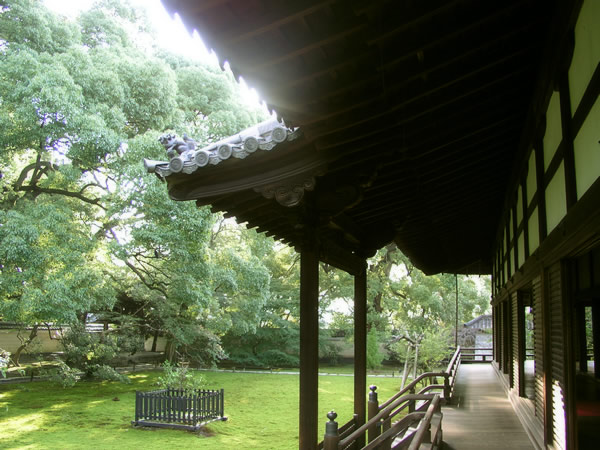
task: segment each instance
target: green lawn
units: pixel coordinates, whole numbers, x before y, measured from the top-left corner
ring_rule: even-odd
[[[208,449],[296,449],[298,445],[298,389],[299,377],[295,375],[204,372],[209,388],[225,388],[225,412],[230,420],[211,424],[200,433],[163,429],[136,429],[129,424],[134,417],[135,390],[152,390],[159,372],[141,372],[129,375],[132,383],[128,385],[114,382],[80,382],[73,388],[64,389],[46,382],[0,385],[0,448],[13,449],[45,449],[49,448],[140,449],[197,448]],[[352,413],[353,378],[342,376],[320,376],[319,381],[319,414],[324,418],[320,423],[319,436],[323,435],[327,412],[332,409],[336,410],[340,424],[350,420]],[[377,384],[381,399],[386,399],[399,389],[399,378],[368,378],[368,384]]]

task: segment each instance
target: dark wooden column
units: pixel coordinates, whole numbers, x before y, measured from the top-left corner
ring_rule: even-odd
[[[355,335],[354,348],[354,414],[358,416],[359,426],[365,423],[366,419],[366,404],[367,386],[366,371],[367,359],[366,355],[367,349],[367,286],[366,263],[361,271],[355,275],[354,321],[354,337]],[[366,442],[360,442],[358,447],[364,446]]]
[[[303,450],[311,450],[316,449],[318,441],[318,338],[319,334],[318,311],[318,294],[319,280],[318,269],[319,265],[318,252],[318,245],[315,239],[311,239],[303,247],[301,251],[300,304],[300,389],[299,412],[299,448]]]

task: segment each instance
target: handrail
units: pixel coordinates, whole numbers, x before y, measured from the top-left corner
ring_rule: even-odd
[[[407,392],[412,391],[419,382],[426,378],[439,377],[445,377],[447,372],[429,372],[422,374],[416,378],[399,392],[395,394],[379,406],[380,408],[384,408],[389,404],[399,397],[403,395]]]
[[[407,392],[413,390],[418,383],[427,378],[439,377],[443,377],[446,379],[452,376],[453,371],[455,366],[459,360],[461,352],[461,348],[462,347],[458,346],[451,359],[447,367],[446,371],[442,372],[427,372],[422,374],[416,378],[404,388],[386,401],[380,405],[380,408],[384,408],[390,403]]]
[[[432,400],[433,396],[430,394],[410,394],[399,398],[387,407],[381,409],[379,413],[344,439],[340,441],[339,446],[343,448],[363,434],[373,423],[378,423],[381,419],[390,417],[395,409],[401,405],[403,405],[398,409],[404,409],[410,401],[428,400]],[[406,405],[401,404],[406,403]]]
[[[425,415],[423,419],[418,426],[408,450],[418,450],[420,445],[422,444],[430,431],[430,427],[432,419],[435,413],[438,413],[440,408],[440,399],[439,395],[436,395],[430,404]]]
[[[446,372],[449,373],[453,370],[453,366],[457,364],[460,360],[461,350],[461,346],[457,346],[457,348],[447,367]]]
[[[395,436],[404,429],[406,429],[411,425],[416,422],[421,420],[425,417],[426,413],[422,412],[413,412],[415,413],[410,413],[397,422],[389,429],[375,439],[368,443],[362,450],[369,450],[377,448],[377,446],[391,438]],[[415,436],[413,435],[411,439]]]
[[[413,447],[413,438],[418,437],[414,445],[421,445],[424,439],[430,439],[434,442],[438,442],[441,437],[441,419],[440,406],[442,397],[440,393],[428,393],[434,390],[443,390],[443,397],[444,402],[449,402],[452,396],[458,368],[461,362],[461,347],[458,346],[444,372],[428,372],[421,375],[400,391],[379,406],[377,399],[376,386],[371,386],[371,392],[369,396],[369,419],[365,424],[353,430],[349,425],[357,426],[355,417],[349,423],[339,428],[335,419],[338,415],[332,410],[328,415],[329,421],[326,425],[326,431],[322,449],[333,450],[344,449],[356,443],[359,438],[366,435],[368,430],[369,443],[362,450],[376,448],[379,444],[388,449],[392,440],[416,421],[420,420],[416,430],[402,438],[402,448]],[[444,384],[433,383],[423,387],[415,394],[417,384],[426,378],[444,377]],[[436,413],[440,415],[432,439],[430,433],[432,419]],[[392,423],[392,419],[408,407],[408,414],[397,422]],[[346,436],[339,432],[343,429],[346,431]],[[417,406],[418,401],[424,402]]]

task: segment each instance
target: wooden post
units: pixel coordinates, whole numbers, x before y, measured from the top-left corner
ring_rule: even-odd
[[[367,286],[366,261],[359,274],[358,272],[354,278],[355,291],[354,308],[354,413],[357,417],[357,427],[361,426],[365,423],[366,415],[366,402],[365,396],[367,389],[366,371],[367,359]],[[365,446],[365,438],[363,434],[357,441],[357,448]]]
[[[596,305],[592,305],[592,322],[593,326],[592,328],[593,342],[596,343],[600,341],[600,308]],[[594,374],[596,378],[600,377],[600,345],[594,345]],[[587,354],[587,347],[586,352]]]
[[[450,377],[451,373],[445,373],[444,376],[444,398],[445,404],[450,404],[451,398]]]
[[[318,319],[318,287],[319,283],[318,272],[318,246],[314,238],[307,241],[301,250],[300,303],[300,389],[299,412],[299,449],[316,450],[318,437],[318,334],[319,330]]]
[[[326,428],[323,443],[323,450],[337,450],[340,439],[338,429],[338,423],[334,420],[338,417],[336,412],[332,410],[327,415],[330,421],[326,423]]]
[[[371,384],[370,389],[368,404],[368,419],[369,421],[376,416],[379,411],[378,395],[376,391],[377,386]],[[368,430],[368,441],[370,442],[380,435],[381,429],[379,424],[373,424]]]

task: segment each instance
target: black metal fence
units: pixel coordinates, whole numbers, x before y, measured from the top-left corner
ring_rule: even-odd
[[[228,420],[224,415],[224,390],[189,390],[166,389],[147,392],[136,391],[135,420],[131,423],[137,426],[148,426],[194,430],[207,423],[218,420]]]

